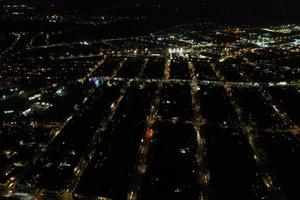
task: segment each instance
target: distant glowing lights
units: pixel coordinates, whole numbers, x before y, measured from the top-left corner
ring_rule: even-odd
[[[64,96],[65,92],[64,91],[64,87],[61,88],[56,91],[56,95],[59,96]]]
[[[93,78],[89,78],[89,81],[95,85],[97,87],[99,87],[103,82],[99,77],[95,77]]]
[[[154,130],[150,128],[147,129],[146,137],[149,139],[153,138],[154,134]]]
[[[86,41],[81,41],[80,44],[83,45],[90,45],[90,43]]]
[[[28,98],[28,100],[32,101],[33,100],[40,98],[42,95],[41,94],[37,94],[33,96]]]
[[[288,84],[287,82],[280,82],[276,85],[279,85],[284,86]]]
[[[11,114],[15,112],[14,110],[8,110],[4,111],[4,114]]]

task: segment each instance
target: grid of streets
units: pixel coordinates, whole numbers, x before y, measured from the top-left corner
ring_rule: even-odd
[[[275,27],[224,27],[209,23],[180,26],[141,37],[72,42],[64,42],[65,33],[10,33],[0,34],[1,51],[0,98],[1,107],[0,152],[0,187],[2,196],[50,199],[127,199],[131,200],[172,199],[231,200],[235,199],[252,200],[298,200],[300,193],[300,160],[300,127],[300,64],[299,49],[300,29],[295,24]]]

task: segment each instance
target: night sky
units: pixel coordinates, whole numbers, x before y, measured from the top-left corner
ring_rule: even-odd
[[[41,6],[47,6],[50,4],[54,4],[58,7],[74,9],[80,9],[84,8],[93,9],[109,9],[114,8],[119,11],[131,13],[139,12],[140,13],[149,13],[153,14],[157,12],[164,13],[164,12],[175,11],[187,14],[203,16],[201,15],[226,15],[230,14],[237,15],[246,15],[244,14],[253,15],[258,14],[267,16],[270,15],[284,15],[299,16],[300,0],[238,0],[240,1],[234,0],[85,0],[83,1],[65,0],[4,0],[7,2],[28,2],[30,1]]]
[[[273,8],[295,8],[299,9],[300,3],[298,0],[239,0],[241,1],[233,0],[111,0],[107,1],[99,0],[86,0],[75,4],[87,5],[85,6],[92,5],[117,5],[128,6],[137,5],[149,7],[159,5],[168,7],[178,7],[182,6],[186,7],[203,6],[208,5],[206,6],[225,9],[231,8],[236,9],[245,9],[248,7],[254,8],[267,9],[266,11]],[[74,3],[76,2],[72,0],[52,0],[55,2],[64,4],[65,1],[68,5],[70,1]]]

